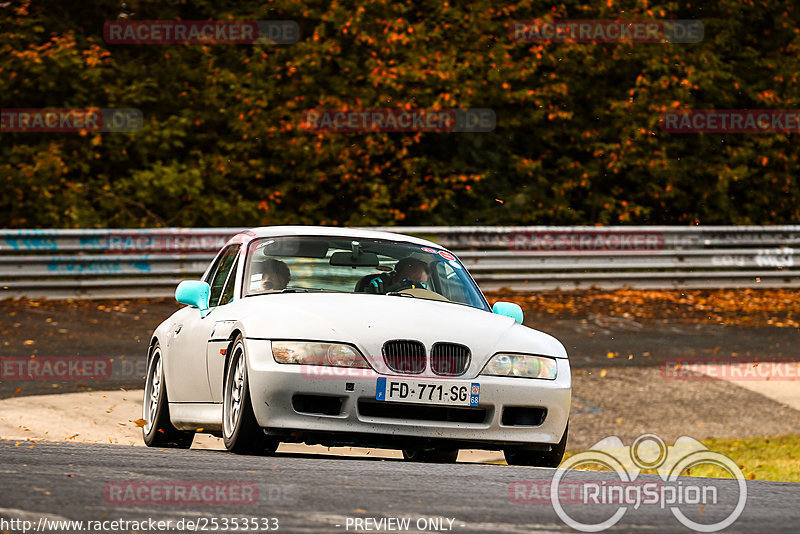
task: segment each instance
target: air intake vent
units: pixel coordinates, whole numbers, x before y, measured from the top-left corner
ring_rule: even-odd
[[[383,346],[383,354],[385,362],[392,371],[402,374],[420,374],[425,370],[426,360],[426,353],[424,345],[420,341],[406,340],[392,340],[386,342]]]
[[[466,370],[469,364],[471,356],[471,352],[469,348],[463,345],[452,343],[434,343],[431,353],[430,363],[433,373],[443,376],[455,376],[463,374]]]

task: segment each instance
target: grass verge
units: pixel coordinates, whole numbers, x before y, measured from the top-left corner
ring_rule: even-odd
[[[710,450],[728,457],[738,465],[747,479],[787,482],[800,482],[800,435],[793,434],[780,436],[747,438],[727,438],[721,439],[711,438],[701,442]],[[730,474],[721,468],[709,465],[700,465],[681,473],[686,476],[725,478],[732,478]],[[580,450],[566,453],[565,459],[577,454]],[[644,473],[655,473],[655,470],[648,470]],[[605,470],[598,466],[597,470]]]

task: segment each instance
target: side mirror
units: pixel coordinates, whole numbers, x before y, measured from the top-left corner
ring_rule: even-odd
[[[205,317],[208,312],[209,308],[210,288],[209,284],[203,281],[187,280],[183,280],[177,287],[175,293],[175,298],[179,303],[195,307],[199,309],[201,313],[201,317]]]
[[[514,319],[518,323],[522,324],[523,320],[523,310],[519,305],[509,302],[499,301],[494,304],[492,311],[496,314],[506,316]]]

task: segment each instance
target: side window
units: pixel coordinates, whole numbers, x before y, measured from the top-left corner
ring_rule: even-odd
[[[235,265],[239,249],[239,245],[232,245],[225,250],[219,258],[207,281],[211,287],[209,303],[211,307],[217,306],[226,283],[233,266]]]
[[[219,302],[219,305],[224,305],[230,303],[233,299],[234,293],[234,289],[236,277],[236,273],[238,264],[238,256],[230,270],[230,271]]]
[[[441,288],[441,294],[453,302],[465,303],[469,302],[463,288],[463,284],[455,270],[449,265],[444,262],[436,262],[436,277]]]

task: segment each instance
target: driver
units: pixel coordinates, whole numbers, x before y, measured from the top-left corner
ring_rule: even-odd
[[[254,272],[251,276],[251,284],[256,285],[256,291],[279,291],[285,289],[291,279],[291,274],[289,268],[284,262],[270,258],[253,265],[255,266]]]
[[[368,291],[374,293],[386,293],[402,289],[419,288],[417,287],[426,288],[429,276],[428,273],[429,269],[427,264],[420,260],[410,257],[399,260],[395,265],[394,271],[384,275],[377,276],[370,281],[368,287]]]

